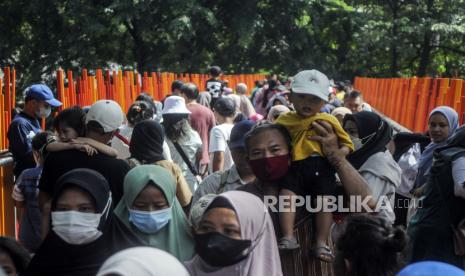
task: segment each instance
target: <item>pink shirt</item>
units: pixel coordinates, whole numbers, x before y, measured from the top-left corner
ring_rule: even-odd
[[[216,125],[216,120],[214,115],[212,111],[206,107],[196,103],[192,103],[187,105],[187,107],[191,113],[190,118],[192,128],[198,132],[202,141],[203,146],[202,151],[202,158],[200,162],[202,165],[209,164],[209,133],[212,128]]]

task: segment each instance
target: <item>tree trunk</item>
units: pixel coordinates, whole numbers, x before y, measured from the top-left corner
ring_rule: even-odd
[[[431,57],[430,57],[432,49],[431,41],[432,37],[431,25],[429,22],[425,28],[425,31],[422,46],[422,51],[421,51],[419,67],[417,72],[417,76],[420,77],[424,77],[427,73],[427,69],[430,62],[431,61]],[[434,0],[428,0],[427,7],[427,16],[429,20],[428,21],[431,19],[431,10],[432,12],[433,4]]]
[[[427,72],[427,68],[430,62],[430,54],[432,49],[431,44],[431,30],[430,32],[429,30],[425,32],[424,37],[422,51],[420,56],[420,60],[419,67],[417,72],[417,76],[419,77],[423,77],[425,76]]]
[[[398,76],[398,51],[397,47],[398,35],[398,10],[399,8],[397,4],[397,1],[393,1],[393,3],[391,7],[392,11],[392,15],[393,17],[392,22],[391,37],[392,35],[391,42],[391,75],[394,77]]]
[[[137,63],[137,69],[139,72],[143,72],[146,68],[147,70],[146,49],[145,44],[143,40],[142,36],[139,30],[138,22],[134,19],[129,22],[126,21],[125,24],[133,40],[134,45],[133,52],[135,58]]]

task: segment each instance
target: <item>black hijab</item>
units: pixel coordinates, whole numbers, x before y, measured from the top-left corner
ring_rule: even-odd
[[[163,144],[165,135],[163,127],[160,124],[153,120],[146,120],[137,124],[134,128],[131,139],[130,144],[129,150],[132,157],[136,159],[140,162],[144,164],[150,164],[165,159],[163,155]]]
[[[394,161],[398,162],[401,156],[407,152],[414,144],[419,143],[421,151],[422,152],[425,148],[431,141],[430,137],[425,134],[419,133],[414,133],[400,132],[394,135],[393,139],[395,146],[395,151],[393,155]]]
[[[355,114],[347,114],[344,119],[343,126],[349,119],[355,122],[359,134],[359,138],[362,139],[363,147],[347,156],[348,161],[358,170],[373,154],[386,151],[386,145],[390,142],[392,135],[392,129],[390,125],[374,112],[363,111]]]
[[[123,249],[141,244],[132,234],[126,231],[114,223],[113,214],[113,210],[110,206],[102,216],[99,227],[103,234],[97,239],[91,243],[80,245],[69,244],[55,234],[50,223],[50,231],[34,256],[24,275],[57,275],[76,276],[81,275],[86,276],[95,275],[100,267],[106,259],[116,252]],[[109,201],[111,201],[111,192],[107,181],[100,173],[89,169],[79,168],[71,171],[61,176],[57,182],[57,188],[52,200],[52,210],[54,210],[59,197],[66,188],[73,187],[77,187],[88,193],[94,201],[96,207],[97,213],[102,213]]]

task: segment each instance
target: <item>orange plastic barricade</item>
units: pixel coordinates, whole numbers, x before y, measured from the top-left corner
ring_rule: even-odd
[[[365,101],[369,103],[376,109],[399,123],[405,127],[415,132],[422,132],[427,130],[429,113],[437,106],[446,105],[455,109],[459,114],[460,123],[465,122],[465,104],[463,104],[465,97],[465,89],[464,80],[460,79],[454,79],[440,78],[436,79],[428,78],[406,78],[378,79],[372,78],[356,77],[354,85],[355,89],[359,90],[363,93]]]
[[[200,91],[205,91],[206,80],[210,79],[208,75],[200,74],[191,74],[183,73],[179,74],[167,72],[145,72],[141,74],[134,71],[104,71],[100,69],[95,70],[95,76],[88,75],[88,70],[83,68],[80,76],[73,80],[73,72],[69,71],[65,74],[61,68],[57,72],[57,96],[63,103],[62,109],[75,105],[85,106],[90,105],[97,100],[102,99],[111,99],[117,101],[125,111],[141,92],[145,92],[152,96],[157,100],[161,100],[171,93],[171,85],[173,81],[178,79],[187,82],[191,82],[197,85]],[[234,89],[238,83],[245,83],[250,91],[255,85],[255,81],[264,79],[266,75],[260,74],[243,74],[239,75],[225,75],[221,78],[228,81],[230,87]]]

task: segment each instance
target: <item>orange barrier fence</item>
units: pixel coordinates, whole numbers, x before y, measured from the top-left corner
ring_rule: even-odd
[[[63,103],[63,108],[75,105],[83,106],[90,105],[98,99],[110,99],[118,101],[124,112],[141,92],[147,92],[159,101],[170,93],[172,81],[180,79],[185,82],[193,82],[199,87],[200,91],[204,91],[206,82],[210,77],[204,74],[147,73],[139,74],[132,71],[116,71],[112,72],[99,69],[95,70],[95,75],[90,75],[86,69],[82,70],[81,74],[74,79],[72,70],[65,73],[61,68],[57,73],[57,96]],[[11,196],[13,184],[12,162],[11,158],[0,158],[0,235],[15,236],[14,206]],[[7,131],[11,121],[12,111],[16,102],[16,71],[12,68],[6,66],[3,70],[3,78],[0,78],[0,151],[8,148]],[[254,86],[254,82],[265,78],[264,74],[242,74],[240,75],[225,75],[221,78],[228,81],[229,87],[235,88],[238,83],[245,83],[251,91]]]
[[[57,71],[57,91],[58,97],[63,103],[63,108],[75,105],[85,106],[90,105],[97,100],[102,99],[111,99],[117,101],[125,112],[129,106],[141,92],[146,92],[159,101],[171,92],[171,83],[175,80],[181,80],[185,82],[193,82],[198,86],[200,91],[205,91],[206,82],[210,77],[204,74],[185,74],[146,72],[141,74],[131,71],[104,71],[100,69],[95,70],[95,75],[89,75],[87,70],[83,69],[81,75],[73,79],[73,71],[67,71],[65,77],[65,73],[62,69]],[[242,74],[240,75],[225,75],[221,78],[228,81],[229,87],[235,88],[238,83],[245,83],[251,91],[254,86],[254,82],[265,78],[264,74]]]
[[[428,117],[431,110],[438,106],[445,105],[452,107],[458,112],[460,123],[465,123],[465,81],[461,79],[431,78],[400,78],[380,79],[356,77],[354,85],[354,88],[362,92],[365,101],[384,114],[405,127],[415,132],[422,132],[427,130]]]
[[[0,78],[0,150],[8,148],[7,132],[8,128],[11,121],[12,111],[15,106],[16,98],[16,72],[14,68],[6,67],[2,70],[3,72],[3,78]]]

